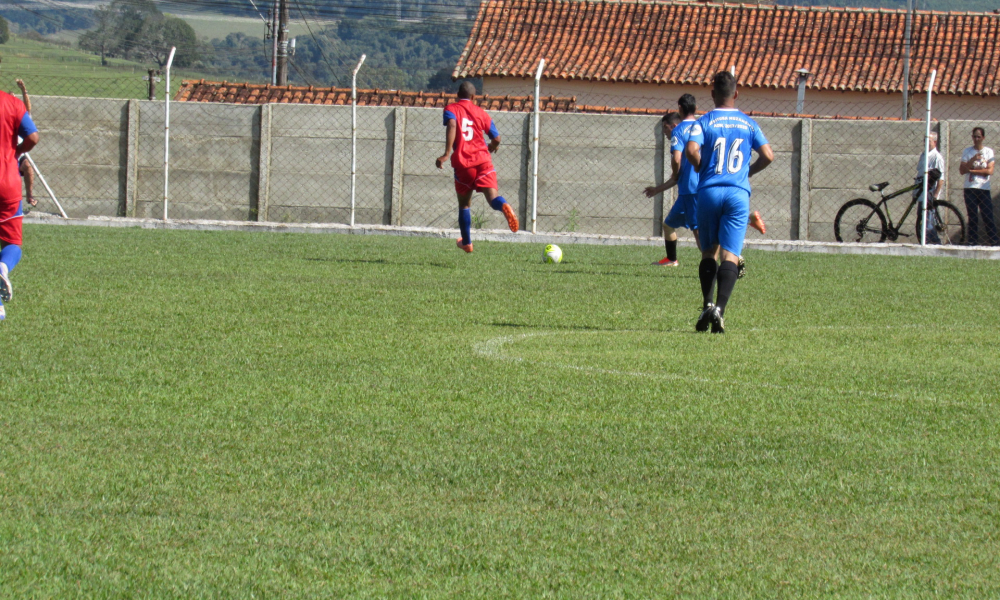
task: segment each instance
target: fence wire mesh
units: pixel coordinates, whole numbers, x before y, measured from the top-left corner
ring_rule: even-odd
[[[658,117],[637,117],[545,114],[540,124],[538,226],[539,230],[638,236],[655,235],[653,224],[662,212],[656,205],[661,199],[648,199],[641,192],[656,175],[663,172],[662,134]]]
[[[169,218],[302,223],[349,223],[351,219],[352,164],[352,107],[285,104],[254,105],[172,102],[170,135]],[[524,230],[529,228],[533,201],[537,201],[537,231],[648,237],[659,235],[662,219],[677,195],[672,191],[650,200],[641,191],[670,177],[669,154],[660,127],[660,114],[636,115],[548,113],[540,114],[537,199],[531,198],[533,117],[530,112],[491,112],[504,142],[493,157],[501,193],[516,207]],[[839,207],[852,198],[880,199],[867,187],[887,180],[890,192],[912,184],[923,148],[925,124],[918,121],[755,117],[775,151],[775,163],[752,179],[752,209],[760,212],[768,226],[766,236],[749,230],[748,239],[783,239],[834,240],[833,223]],[[32,112],[43,140],[31,154],[70,217],[97,215],[163,219],[164,135],[164,102],[34,96]],[[358,106],[354,180],[354,223],[457,228],[457,210],[451,169],[436,170],[433,162],[445,149],[441,109]],[[940,198],[954,203],[966,218],[963,176],[957,172],[963,151],[971,145],[971,129],[983,126],[988,142],[1000,134],[1000,122],[972,120],[934,121],[946,167]],[[505,230],[505,219],[478,197],[473,202],[473,226],[478,229]],[[58,210],[36,181],[37,211],[56,214]],[[894,218],[907,207],[909,194],[889,201],[889,214]],[[900,241],[915,241],[915,217],[911,218]]]

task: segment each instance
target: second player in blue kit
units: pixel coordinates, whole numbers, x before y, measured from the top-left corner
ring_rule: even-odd
[[[751,190],[749,178],[767,167],[774,159],[770,145],[757,123],[735,107],[737,95],[735,76],[723,70],[714,76],[712,95],[716,108],[698,119],[690,131],[684,155],[699,174],[697,197],[697,218],[702,256],[698,271],[704,299],[702,311],[696,323],[696,331],[725,332],[723,317],[738,276],[738,264],[750,217],[749,203]],[[750,164],[752,151],[758,151],[757,160]],[[717,287],[715,302],[711,296]],[[717,262],[717,253],[722,263]]]

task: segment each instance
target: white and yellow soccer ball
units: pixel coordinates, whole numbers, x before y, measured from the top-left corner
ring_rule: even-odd
[[[543,262],[548,263],[560,263],[563,256],[561,249],[556,244],[550,244],[545,246],[543,254]]]

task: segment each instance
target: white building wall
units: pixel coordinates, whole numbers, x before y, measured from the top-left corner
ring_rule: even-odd
[[[710,88],[701,86],[662,85],[554,80],[542,80],[541,89],[542,96],[576,96],[578,104],[599,106],[645,108],[668,110],[674,107],[677,99],[684,93],[691,93],[697,98],[699,109],[706,109],[712,106]],[[902,111],[902,94],[868,93],[806,90],[803,113],[808,114],[900,118]],[[934,96],[933,107],[934,118],[941,120],[996,120],[1000,115],[1000,98],[990,98],[939,94]],[[796,90],[740,88],[738,106],[744,110],[790,114],[795,112],[797,96]],[[487,77],[483,79],[484,93],[490,95],[506,95],[529,96],[533,94],[534,83],[532,79]],[[923,119],[926,97],[926,93],[911,95],[911,118]]]

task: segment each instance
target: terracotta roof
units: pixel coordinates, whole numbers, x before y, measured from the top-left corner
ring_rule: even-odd
[[[217,82],[202,80],[184,80],[175,100],[189,102],[205,102],[247,104],[285,103],[335,105],[350,105],[351,90],[342,88],[320,88],[301,86],[275,86],[264,84]],[[365,106],[442,108],[455,101],[455,95],[441,92],[413,92],[377,89],[373,90],[358,90],[358,106]],[[662,116],[665,112],[661,109],[586,105],[577,104],[576,97],[561,97],[550,96],[541,98],[540,110],[546,112]],[[492,96],[484,95],[475,97],[475,102],[486,110],[508,112],[529,112],[533,110],[532,97],[512,96]],[[858,120],[899,120],[892,118],[813,115],[750,111],[748,115],[760,117],[777,117]]]
[[[482,3],[470,36],[452,77],[534,77],[540,57],[546,59],[544,79],[670,84],[710,85],[712,74],[735,65],[740,86],[777,89],[796,88],[798,68],[811,71],[808,89],[871,92],[901,92],[906,11],[901,9],[875,9],[769,6],[628,0],[487,0]],[[937,93],[1000,95],[1000,16],[988,13],[916,11],[912,25],[911,91],[925,93],[931,70],[938,68]]]
[[[203,80],[184,80],[175,99],[179,101],[248,104],[284,103],[332,105],[351,105],[351,88],[320,88],[312,86],[274,86],[266,84],[215,82]],[[357,106],[444,107],[456,101],[454,93],[436,92],[414,92],[393,90],[359,89],[357,93]],[[484,95],[476,97],[475,102],[486,110],[520,112],[533,110],[533,99],[529,96],[495,96]],[[576,112],[576,98],[548,96],[540,99],[540,110],[548,112]]]

